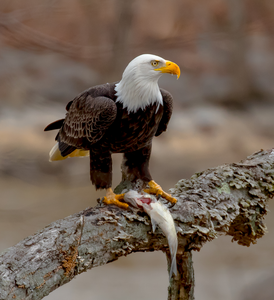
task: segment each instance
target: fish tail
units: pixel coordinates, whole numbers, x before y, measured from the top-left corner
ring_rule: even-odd
[[[176,238],[169,236],[168,241],[169,244],[171,264],[170,269],[169,279],[171,279],[173,273],[176,277],[177,273],[177,263],[176,259],[178,244],[177,236],[176,234]]]
[[[174,254],[172,258],[171,258],[172,260],[170,269],[169,280],[171,280],[172,276],[173,273],[176,277],[177,273],[177,267],[176,256],[176,252],[175,255]]]

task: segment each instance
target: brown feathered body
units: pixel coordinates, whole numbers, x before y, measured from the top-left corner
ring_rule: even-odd
[[[149,162],[153,137],[159,135],[166,130],[172,111],[172,97],[167,91],[160,89],[161,94],[163,98],[163,106],[156,103],[148,105],[143,109],[139,109],[135,112],[128,112],[127,108],[123,108],[123,104],[116,101],[115,83],[99,85],[91,88],[85,91],[78,96],[67,105],[67,113],[65,119],[59,120],[48,125],[45,130],[60,129],[56,137],[59,149],[63,157],[67,156],[77,149],[89,150],[90,154],[90,177],[93,184],[98,188],[107,188],[111,187],[112,179],[112,166],[111,153],[124,153],[124,163],[133,180],[141,179],[145,182],[149,182],[152,179],[149,171]]]

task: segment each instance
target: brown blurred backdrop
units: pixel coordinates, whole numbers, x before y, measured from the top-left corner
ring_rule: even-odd
[[[55,132],[43,132],[44,127],[49,123],[64,116],[66,103],[83,90],[93,85],[119,80],[127,63],[136,56],[143,53],[152,53],[176,62],[181,68],[182,75],[178,81],[173,76],[163,76],[160,80],[160,86],[170,91],[175,98],[175,110],[167,133],[155,139],[151,164],[151,170],[155,180],[166,189],[171,188],[180,178],[187,178],[196,172],[225,163],[238,161],[262,148],[272,148],[274,144],[274,54],[274,2],[267,0],[212,0],[202,1],[180,0],[138,0],[133,1],[119,0],[0,0],[0,252],[55,220],[95,205],[96,199],[104,194],[96,191],[89,181],[89,159],[74,159],[53,163],[48,163],[48,152],[54,144]],[[245,248],[230,242],[230,237],[222,237],[204,246],[200,253],[193,253],[196,276],[196,300],[229,300],[274,299],[274,220],[270,211],[267,221],[269,233],[255,245]],[[109,265],[91,270],[50,294],[47,299],[115,299],[167,299],[168,278],[164,253],[142,253],[129,256]],[[114,155],[114,185],[120,181],[120,155]]]

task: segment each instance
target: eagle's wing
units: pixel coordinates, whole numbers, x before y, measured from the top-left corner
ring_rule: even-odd
[[[62,156],[66,156],[76,149],[89,149],[91,145],[99,141],[104,135],[106,131],[116,118],[117,110],[116,104],[112,99],[105,97],[92,97],[87,91],[73,100],[73,102],[69,103],[68,110],[65,119],[56,139],[59,143],[59,148],[61,152]]]
[[[168,124],[172,114],[173,106],[173,99],[171,94],[165,90],[164,89],[160,89],[160,91],[162,95],[163,98],[164,112],[161,120],[156,133],[155,136],[159,136],[163,131],[166,131],[167,127]]]

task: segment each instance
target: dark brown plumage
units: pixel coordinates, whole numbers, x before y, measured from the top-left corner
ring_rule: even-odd
[[[172,111],[172,96],[167,91],[160,89],[163,99],[163,106],[161,105],[157,108],[158,104],[152,104],[148,106],[143,110],[141,108],[135,112],[128,113],[128,110],[120,103],[116,101],[115,83],[96,86],[82,93],[66,106],[68,110],[65,119],[57,121],[48,125],[44,131],[60,128],[55,140],[59,143],[60,154],[65,157],[77,149],[89,150],[90,154],[90,175],[92,183],[98,188],[107,188],[111,187],[112,175],[112,168],[111,153],[124,153],[124,160],[128,170],[132,175],[133,180],[142,179],[145,183],[152,180],[149,170],[149,161],[151,150],[152,138],[159,135],[166,130]]]
[[[103,201],[107,204],[114,204],[126,209],[129,205],[121,202],[124,196],[123,194],[117,195],[111,190],[112,176],[112,166],[111,153],[124,153],[123,168],[123,175],[129,180],[134,181],[141,179],[146,187],[145,192],[162,196],[172,203],[176,203],[176,199],[163,191],[160,186],[153,181],[149,171],[149,162],[153,137],[159,135],[166,130],[172,111],[172,97],[167,91],[159,89],[158,81],[162,74],[176,74],[178,79],[180,75],[180,68],[174,63],[157,56],[149,54],[143,54],[132,60],[124,70],[121,81],[114,83],[95,86],[83,92],[66,106],[67,112],[65,119],[59,120],[48,125],[44,130],[60,129],[56,137],[57,143],[50,152],[50,161],[61,160],[69,157],[86,156],[89,152],[90,160],[90,177],[93,184],[98,188],[105,188],[107,191]]]

